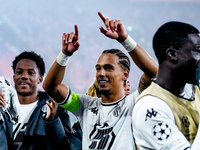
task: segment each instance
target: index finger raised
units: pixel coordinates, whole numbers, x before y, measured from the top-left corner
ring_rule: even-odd
[[[78,26],[77,25],[73,26],[75,27],[75,34],[77,39],[79,39],[79,33]]]
[[[98,14],[102,20],[104,22],[105,22],[105,18],[106,19],[104,15],[100,12],[98,12]]]

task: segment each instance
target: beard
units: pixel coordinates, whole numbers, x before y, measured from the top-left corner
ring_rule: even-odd
[[[32,92],[21,92],[17,91],[17,94],[24,97],[29,96],[33,94]]]
[[[101,95],[106,95],[104,96],[109,95],[110,90],[106,90],[102,89],[103,90],[99,89],[100,96]]]

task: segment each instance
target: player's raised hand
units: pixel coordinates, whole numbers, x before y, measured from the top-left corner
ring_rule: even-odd
[[[105,30],[101,25],[99,28],[101,32],[102,33],[106,36],[112,39],[115,39],[119,41],[120,42],[124,41],[128,36],[128,34],[126,32],[125,28],[123,24],[120,20],[110,20],[109,18],[105,18],[105,16],[100,12],[98,12],[98,14],[104,23],[104,24],[106,28]]]
[[[78,51],[79,45],[80,47],[79,38],[79,32],[78,27],[77,25],[73,26],[75,27],[75,33],[73,32],[65,34],[67,33],[63,33],[62,40],[62,52],[67,55],[72,55],[77,49]]]

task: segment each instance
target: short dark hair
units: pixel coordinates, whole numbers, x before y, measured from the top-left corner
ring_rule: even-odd
[[[121,67],[121,68],[125,70],[126,69],[128,69],[130,72],[130,61],[127,55],[120,50],[118,49],[107,49],[109,50],[104,50],[102,53],[102,54],[107,53],[109,53],[117,55],[119,59],[119,64]]]
[[[165,59],[166,55],[166,51],[169,47],[170,48],[180,49],[183,44],[188,38],[188,34],[199,33],[199,30],[197,29],[193,26],[189,24],[182,22],[175,21],[171,21],[162,25],[156,32],[153,38],[153,47],[154,51],[160,65]]]
[[[43,76],[44,76],[45,70],[45,64],[43,58],[39,55],[37,54],[33,51],[25,51],[19,54],[19,55],[15,57],[14,61],[12,63],[12,67],[14,74],[15,72],[16,66],[19,61],[23,59],[29,59],[35,62],[39,70],[40,75]]]

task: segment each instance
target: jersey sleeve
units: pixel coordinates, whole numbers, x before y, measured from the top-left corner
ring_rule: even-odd
[[[73,113],[74,112],[80,107],[80,94],[76,94],[70,89],[69,88],[69,92],[67,96],[63,102],[58,104],[65,109],[66,109],[71,112]]]
[[[96,98],[97,99],[99,98],[89,96],[84,94],[76,94],[70,89],[68,94],[64,101],[61,103],[59,103],[60,106],[66,109],[71,112],[78,117],[78,116],[82,116],[83,112],[86,107],[87,109],[90,104],[91,106],[91,103],[95,102]]]
[[[184,136],[179,130],[175,123],[174,117],[172,112],[170,108],[165,102],[158,98],[151,96],[144,96],[137,102],[133,109],[132,116],[132,122],[133,132],[137,146],[141,149],[160,149],[165,150],[169,149],[173,150],[182,149],[190,149],[190,144]]]

